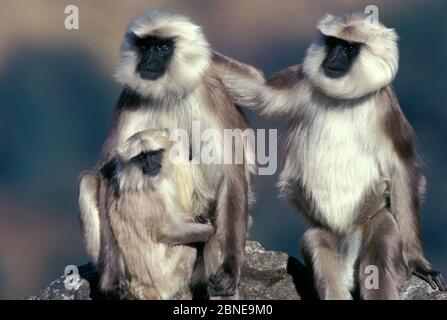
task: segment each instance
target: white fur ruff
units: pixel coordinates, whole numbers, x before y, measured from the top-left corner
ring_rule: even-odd
[[[307,52],[303,65],[303,70],[314,86],[330,97],[341,99],[352,99],[359,98],[374,92],[389,84],[394,78],[397,72],[399,58],[397,40],[398,36],[393,29],[389,29],[380,24],[376,25],[368,23],[365,16],[357,14],[353,14],[342,17],[337,17],[329,15],[319,23],[318,28],[323,35],[336,37],[347,41],[362,43],[362,49],[351,69],[346,75],[339,79],[332,79],[325,76],[321,66],[326,55],[325,42],[319,39],[311,45]]]
[[[178,15],[174,15],[154,10],[147,12],[142,16],[137,18],[130,24],[121,48],[121,60],[115,74],[116,79],[121,83],[133,89],[141,95],[145,97],[150,97],[156,99],[162,99],[168,96],[172,96],[181,97],[186,95],[196,88],[209,68],[211,63],[211,58],[210,47],[202,32],[200,26],[195,25],[186,17]],[[158,36],[156,37],[174,39],[175,45],[174,54],[166,72],[161,78],[154,81],[142,79],[136,72],[136,67],[138,63],[138,58],[130,36],[131,32],[140,37],[149,35]]]

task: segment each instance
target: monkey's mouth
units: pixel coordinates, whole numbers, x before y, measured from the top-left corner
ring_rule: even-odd
[[[160,71],[151,70],[147,69],[142,69],[144,70],[139,70],[140,77],[145,80],[155,80],[159,78],[163,75],[164,72]]]
[[[348,70],[346,68],[340,67],[325,66],[323,69],[325,76],[329,77],[330,78],[340,78],[344,76]]]

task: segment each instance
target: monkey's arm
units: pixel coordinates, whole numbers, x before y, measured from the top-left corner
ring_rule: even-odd
[[[397,156],[398,160],[391,177],[390,203],[391,207],[391,211],[397,222],[403,243],[403,254],[407,269],[408,274],[414,273],[427,281],[433,288],[437,287],[445,292],[447,285],[443,278],[442,274],[433,270],[431,265],[424,256],[421,240],[420,213],[420,208],[422,199],[425,192],[425,177],[421,175],[416,150],[415,150],[413,133],[410,125],[405,117],[391,88],[387,88],[387,93],[391,107],[391,112],[387,118],[386,123],[388,134],[392,138]]]
[[[95,265],[97,265],[100,248],[100,225],[98,203],[98,195],[99,177],[94,171],[86,171],[81,174],[79,186],[79,200],[78,198],[80,219],[83,232],[84,241],[86,246],[87,252]]]
[[[163,243],[170,245],[178,245],[194,243],[207,242],[214,232],[214,230],[211,224],[205,224],[188,221],[179,220],[174,222],[169,223],[162,226],[158,226],[155,232],[155,241]]]
[[[213,56],[213,61],[219,75],[232,98],[235,103],[253,110],[263,116],[280,118],[289,116],[297,112],[298,100],[299,95],[297,91],[300,87],[300,83],[301,75],[299,66],[293,66],[279,72],[266,80],[262,72],[253,67],[234,60],[214,51]]]

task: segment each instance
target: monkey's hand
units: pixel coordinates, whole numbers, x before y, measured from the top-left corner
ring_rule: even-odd
[[[420,268],[415,268],[412,273],[418,277],[422,279],[428,283],[434,290],[438,289],[441,291],[447,291],[447,282],[446,282],[442,273],[434,270],[427,271]]]
[[[237,296],[237,282],[235,277],[229,272],[228,268],[225,268],[225,265],[222,265],[216,273],[210,278],[208,286],[209,292],[210,297],[216,297],[220,296],[222,297]]]
[[[192,217],[181,216],[179,221],[170,224],[169,226],[156,228],[154,235],[154,241],[164,243],[170,245],[182,245],[196,243],[206,243],[214,233],[214,227],[210,224],[205,224],[192,221]]]

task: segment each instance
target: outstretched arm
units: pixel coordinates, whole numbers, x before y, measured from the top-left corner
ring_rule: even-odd
[[[297,111],[298,99],[300,86],[301,74],[299,66],[293,66],[284,70],[279,72],[267,80],[264,77],[263,73],[254,67],[241,63],[214,51],[213,56],[213,60],[215,67],[225,86],[229,92],[234,102],[239,105],[244,106],[266,117],[287,117],[293,114]]]
[[[202,243],[207,242],[214,232],[212,225],[208,223],[200,223],[179,219],[166,224],[161,226],[156,230],[155,241],[163,243],[170,245],[178,245],[196,243]]]
[[[259,102],[261,93],[265,84],[264,74],[259,70],[249,65],[236,61],[217,52],[213,52],[213,62],[218,72],[218,73],[236,104],[247,107],[251,109],[257,109]]]

